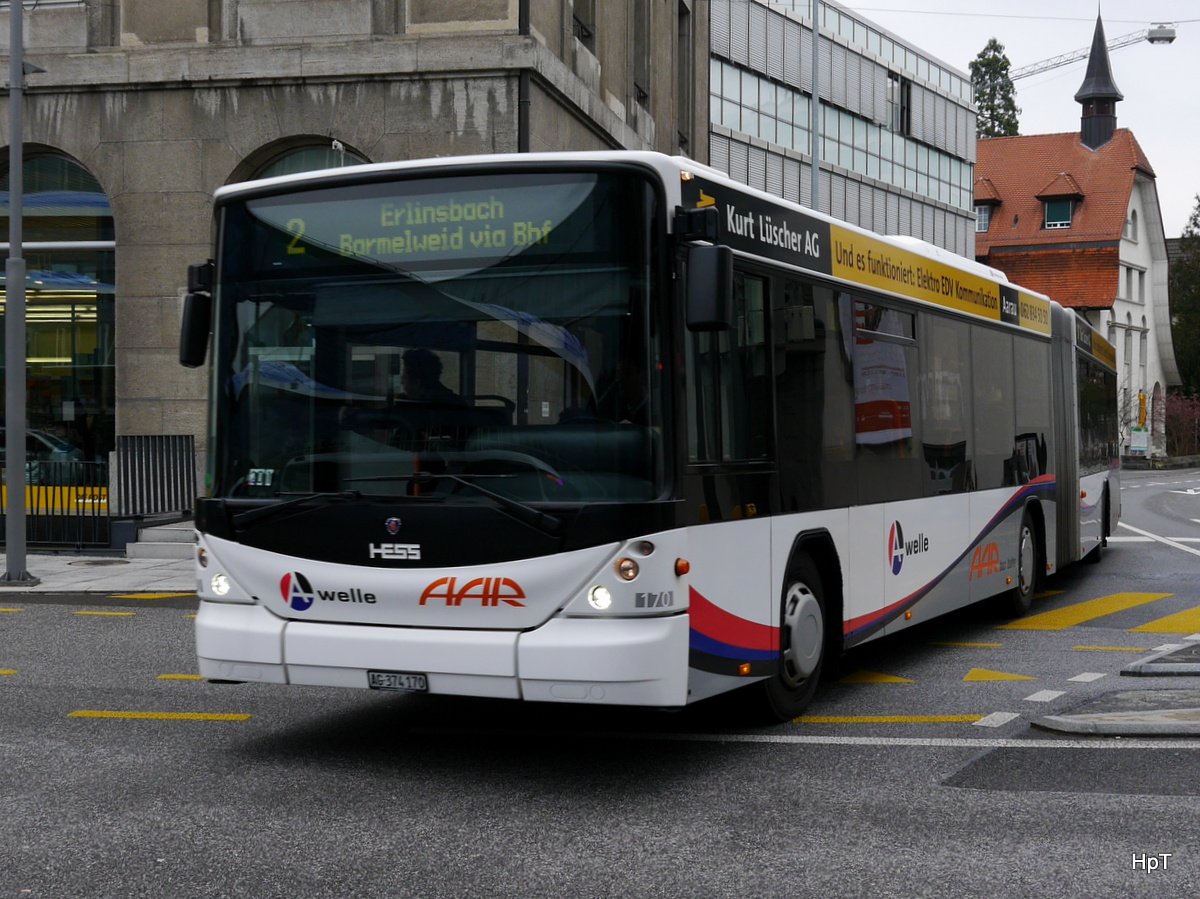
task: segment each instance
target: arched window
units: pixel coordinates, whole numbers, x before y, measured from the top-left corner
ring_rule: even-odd
[[[107,198],[98,181],[80,164],[63,156],[27,150],[23,168],[22,215],[23,226],[22,255],[26,263],[27,354],[26,359],[27,407],[30,448],[43,447],[47,459],[106,461],[115,441],[115,342],[114,313],[115,253],[113,214]],[[0,248],[6,256],[9,250],[11,205],[9,171],[7,165],[0,167]],[[7,285],[0,275],[0,299],[7,300]]]
[[[339,142],[337,146],[311,147],[291,150],[276,157],[254,173],[254,178],[263,178],[304,172],[327,168],[333,168],[363,164],[368,161],[350,150],[345,149]]]
[[[1138,242],[1138,215],[1136,210],[1131,210],[1126,222],[1123,236],[1127,239],[1133,242]]]

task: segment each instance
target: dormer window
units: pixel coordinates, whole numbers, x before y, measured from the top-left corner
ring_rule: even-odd
[[[1073,214],[1077,203],[1083,200],[1084,195],[1077,181],[1069,173],[1062,172],[1035,196],[1044,204],[1044,229],[1051,230],[1068,229],[1072,227]]]
[[[1048,200],[1044,202],[1045,213],[1044,228],[1049,229],[1067,229],[1071,227],[1074,201],[1069,199],[1062,200]]]
[[[992,207],[989,205],[975,205],[976,223],[975,231],[978,233],[985,233],[989,231]]]

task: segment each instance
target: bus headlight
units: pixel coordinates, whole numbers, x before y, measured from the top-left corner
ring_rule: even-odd
[[[231,586],[229,578],[224,573],[218,573],[213,575],[210,583],[213,591],[217,596],[225,596],[230,592]]]
[[[589,591],[588,598],[588,602],[591,607],[599,611],[607,610],[612,605],[612,596],[609,590],[603,586],[595,586]]]
[[[637,562],[628,558],[622,558],[617,561],[615,567],[618,576],[627,581],[631,581],[637,577],[640,569]]]

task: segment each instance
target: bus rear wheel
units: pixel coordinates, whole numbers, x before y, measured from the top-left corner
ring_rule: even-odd
[[[1017,546],[1017,554],[1014,584],[1010,592],[1003,597],[1003,611],[1012,617],[1020,617],[1026,614],[1031,608],[1041,563],[1039,543],[1036,529],[1029,511],[1025,510],[1022,515]]]
[[[808,706],[816,692],[825,658],[825,598],[818,569],[809,556],[801,554],[795,557],[786,577],[781,609],[778,672],[761,684],[765,710],[769,716],[779,721],[793,719]]]

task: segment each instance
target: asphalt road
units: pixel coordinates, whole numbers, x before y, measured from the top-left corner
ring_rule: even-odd
[[[1185,490],[1200,487],[1200,473],[1126,473],[1125,520],[1143,533],[1122,529],[1099,566],[1079,565],[1054,578],[1032,613],[1062,613],[1054,629],[1017,628],[976,608],[850,653],[803,720],[770,728],[733,727],[725,710],[699,706],[677,713],[531,705],[299,688],[211,684],[192,678],[190,599],[122,600],[80,596],[0,596],[0,634],[0,897],[472,897],[1021,896],[1193,896],[1200,885],[1200,839],[1195,818],[1200,739],[1071,738],[1031,727],[1038,717],[1068,710],[1113,690],[1164,685],[1168,679],[1122,679],[1122,666],[1177,634],[1136,629],[1200,608],[1198,523],[1188,521]],[[1128,594],[1144,601],[1070,624],[1085,604]]]

